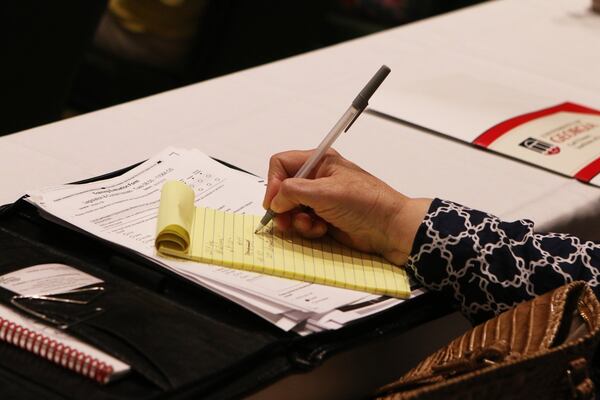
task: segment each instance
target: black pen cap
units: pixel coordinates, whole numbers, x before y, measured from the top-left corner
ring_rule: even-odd
[[[369,81],[352,102],[352,106],[360,111],[364,110],[368,106],[368,102],[371,97],[377,89],[385,79],[391,71],[391,69],[385,65],[382,65],[376,73]]]

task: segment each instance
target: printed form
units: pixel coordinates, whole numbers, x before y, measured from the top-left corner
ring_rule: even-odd
[[[28,200],[50,216],[98,237],[136,251],[169,269],[217,292],[266,318],[284,329],[289,329],[292,320],[284,316],[287,311],[297,311],[311,315],[315,314],[324,315],[340,307],[360,300],[370,295],[363,292],[314,284],[211,265],[157,256],[154,244],[161,188],[167,180],[179,180],[192,187],[195,193],[195,204],[225,212],[260,214],[264,211],[260,205],[264,191],[264,181],[259,178],[224,166],[199,151],[169,148],[119,177],[90,183],[66,185],[30,192]]]

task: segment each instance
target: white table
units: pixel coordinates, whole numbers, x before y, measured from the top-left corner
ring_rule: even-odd
[[[0,138],[0,164],[3,184],[0,190],[0,203],[12,202],[29,188],[61,183],[104,173],[144,159],[168,145],[196,147],[209,154],[261,175],[265,175],[269,154],[285,149],[313,147],[335,121],[358,90],[380,65],[392,60],[392,76],[405,74],[398,60],[405,49],[434,42],[463,53],[465,48],[480,49],[477,38],[483,37],[499,49],[493,56],[501,60],[501,52],[511,53],[506,62],[527,54],[529,46],[540,45],[533,39],[552,36],[552,29],[563,31],[565,23],[572,35],[580,40],[587,33],[592,41],[598,31],[589,28],[589,15],[582,19],[578,30],[572,13],[564,16],[564,24],[551,24],[567,2],[576,10],[584,8],[584,0],[554,0],[548,3],[537,0],[502,0],[413,24],[295,57],[85,115]],[[507,219],[532,218],[541,230],[560,229],[599,239],[600,233],[590,232],[585,221],[600,217],[600,190],[556,175],[370,115],[361,117],[349,133],[335,145],[343,154],[403,192],[416,196],[438,196],[491,212]],[[581,59],[589,87],[600,88],[600,77],[591,66],[593,52],[585,46],[571,46],[560,41],[575,64]],[[535,16],[536,35],[531,40],[515,41],[522,36],[529,39],[532,8],[539,12]],[[545,55],[548,64],[554,62],[554,52],[536,54],[536,69]],[[578,84],[581,74],[575,65],[567,73],[573,74],[572,85]],[[510,30],[498,31],[511,14]],[[411,70],[417,80],[419,71]],[[499,15],[502,19],[499,23],[493,15]],[[511,43],[502,47],[503,39]],[[385,82],[379,92],[387,90]]]
[[[168,145],[196,147],[213,156],[260,175],[265,175],[269,156],[274,152],[289,149],[314,147],[377,68],[392,58],[397,64],[404,50],[440,41],[450,51],[463,52],[467,42],[470,50],[483,52],[486,45],[479,38],[492,41],[498,47],[491,55],[512,68],[520,67],[514,57],[526,56],[537,43],[535,38],[553,37],[553,30],[564,25],[551,23],[566,3],[584,8],[585,0],[499,0],[493,2],[366,37],[248,70],[0,138],[0,204],[14,201],[28,189],[82,179],[118,169],[149,157]],[[507,219],[532,218],[541,230],[558,229],[600,239],[600,190],[596,188],[366,113],[358,120],[349,133],[340,138],[336,146],[344,155],[404,193],[413,196],[439,196],[491,212]],[[586,84],[592,79],[591,88],[600,89],[598,68],[597,31],[589,28],[587,19],[564,15],[564,22],[576,37],[589,37],[591,46],[570,46],[568,42],[559,41],[573,61],[570,65],[574,75],[569,84]],[[386,359],[380,366],[389,373],[405,368],[402,364],[391,364],[402,358],[402,346],[397,346],[397,360]],[[256,396],[260,399],[298,382],[294,376]],[[446,341],[445,328],[439,328],[435,337],[422,347],[431,350],[431,343]],[[363,389],[381,383],[382,375],[378,375],[361,381]],[[519,40],[529,33],[535,8],[536,37],[532,40]],[[550,63],[554,61],[552,52],[541,52],[537,58]],[[465,327],[455,317],[446,333]],[[357,379],[355,371],[341,377],[348,382]],[[392,74],[403,74],[401,63],[393,66]],[[534,66],[543,72],[544,64]],[[385,82],[379,92],[387,90]]]

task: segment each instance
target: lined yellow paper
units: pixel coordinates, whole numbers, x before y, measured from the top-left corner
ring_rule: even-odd
[[[255,235],[254,231],[262,216],[239,214],[194,206],[194,192],[182,182],[171,181],[165,184],[162,191],[157,230],[156,247],[159,253],[197,261],[293,279],[398,297],[408,297],[411,293],[406,271],[380,257],[355,251],[328,237],[313,240],[305,239],[298,235],[280,232],[268,228]]]

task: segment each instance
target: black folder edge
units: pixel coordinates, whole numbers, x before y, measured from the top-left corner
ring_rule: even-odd
[[[268,326],[281,333],[282,339],[270,351],[259,356],[270,357],[268,361],[261,357],[262,364],[254,364],[250,375],[247,370],[232,367],[226,378],[227,385],[223,385],[224,377],[215,376],[207,377],[207,383],[200,388],[190,385],[167,394],[170,399],[182,399],[200,395],[204,398],[235,398],[258,390],[289,373],[310,371],[335,354],[385,337],[396,336],[426,322],[439,318],[455,310],[436,293],[428,292],[384,311],[355,321],[340,329],[321,332],[302,337],[294,332],[285,332],[233,302],[131,251],[127,248],[64,225],[60,225],[44,217],[35,206],[25,201],[24,196],[14,203],[0,206],[0,229],[6,229],[2,224],[2,217],[7,214],[16,212],[20,218],[34,219],[38,217],[60,229],[65,229],[73,233],[85,235],[88,239],[100,241],[116,252],[111,258],[119,266],[113,265],[108,272],[153,291],[168,296],[171,286],[182,287],[210,296],[214,296],[238,308],[239,312],[248,313]],[[75,182],[72,184],[82,184],[118,176],[141,164],[141,162],[118,170],[98,176]],[[228,167],[256,176],[232,164],[213,158]],[[136,268],[142,269],[136,273]],[[206,392],[208,386],[211,392]],[[189,303],[182,306],[189,307]]]

